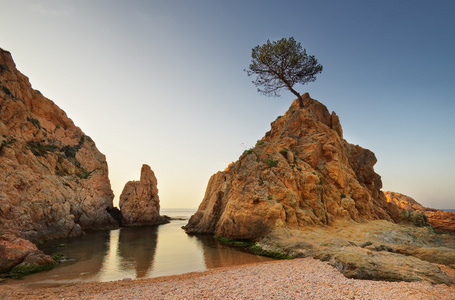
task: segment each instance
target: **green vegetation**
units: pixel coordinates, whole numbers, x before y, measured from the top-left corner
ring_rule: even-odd
[[[17,141],[15,140],[17,139],[11,138],[8,139],[6,135],[3,135],[3,137],[7,139],[3,140],[0,146],[0,150],[4,147],[10,147],[8,146],[12,144]]]
[[[55,168],[55,173],[60,176],[75,175],[81,179],[86,179],[90,177],[91,173],[87,171],[82,167],[80,162],[76,158],[77,151],[81,148],[86,138],[91,142],[91,139],[82,135],[78,145],[72,146],[68,145],[60,149],[55,145],[51,144],[44,144],[45,140],[39,141],[31,141],[27,143],[27,146],[30,150],[35,156],[44,156],[48,153],[52,152],[57,154],[58,158]],[[70,162],[75,166],[74,172],[69,172],[64,166],[64,159],[66,159]],[[30,118],[30,121],[39,127],[39,121],[35,119]],[[63,154],[59,153],[55,153],[58,151],[63,152]]]
[[[77,153],[82,147],[85,141],[93,142],[90,137],[83,135],[80,139],[78,144],[73,146],[68,145],[60,149],[60,152],[63,152],[66,158],[76,167],[75,174],[77,176],[81,179],[86,179],[90,177],[91,173],[87,171],[82,167],[80,163],[76,158]],[[63,167],[61,158],[56,165],[56,173],[61,176],[70,175]]]
[[[21,264],[14,267],[9,270],[9,272],[7,271],[4,273],[8,272],[7,278],[8,277],[13,278],[18,279],[16,278],[21,278],[27,275],[40,272],[49,270],[53,268],[61,262],[65,256],[63,253],[55,253],[51,255],[51,256],[53,260],[51,263],[42,265],[36,264]]]
[[[292,259],[293,257],[289,255],[285,254],[281,252],[268,250],[263,249],[260,245],[254,242],[246,240],[234,240],[227,238],[214,235],[215,239],[225,244],[239,248],[241,248],[250,253],[257,255],[270,257],[276,259]]]
[[[251,149],[250,147],[250,149],[244,151],[243,154],[252,154],[254,152],[252,147]]]
[[[228,238],[217,236],[219,235],[214,235],[214,238],[219,241],[225,244],[240,248],[246,248],[251,246],[255,244],[254,243],[250,241],[244,240],[233,240]]]
[[[341,197],[342,199],[347,197],[346,196],[345,194],[341,194]]]
[[[52,269],[57,263],[55,261],[52,263],[42,265],[34,264],[21,264],[14,267],[11,270],[8,274],[8,277],[18,279],[16,278],[21,278],[27,275]]]
[[[72,146],[68,145],[64,147],[60,150],[60,151],[64,153],[67,158],[75,158],[76,154],[79,149],[77,146]]]
[[[41,126],[39,120],[35,119],[36,118],[27,117],[27,120],[30,122],[36,127],[40,129],[41,129]]]
[[[285,254],[281,252],[268,250],[263,249],[260,245],[256,244],[255,244],[248,249],[253,253],[253,254],[263,256],[270,257],[276,259],[292,259],[293,257],[289,255]]]
[[[10,70],[8,66],[4,64],[0,64],[0,72],[7,71],[11,72],[10,71]]]
[[[280,115],[275,119],[278,120],[283,117]]]
[[[5,93],[7,95],[11,95],[12,97],[12,94],[10,90],[5,86],[2,85],[1,87]]]
[[[60,263],[65,257],[66,256],[62,253],[55,253],[51,255],[52,258],[55,262]],[[68,245],[66,244],[61,244],[56,247],[64,247]]]
[[[63,176],[75,175],[81,179],[86,179],[90,177],[91,173],[87,171],[81,166],[80,162],[73,157],[68,157],[67,160],[71,162],[75,167],[74,173],[70,173],[64,166],[63,162],[64,158],[60,156],[57,161],[56,165],[55,170],[56,175]]]
[[[286,148],[282,148],[284,149],[280,150],[280,154],[284,155],[285,157],[287,155],[288,151],[288,149]]]
[[[316,75],[321,72],[323,68],[312,55],[307,55],[306,50],[302,48],[301,44],[292,37],[271,42],[268,40],[264,45],[253,47],[251,55],[252,60],[248,70],[245,70],[248,76],[254,75],[258,76],[253,82],[260,92],[265,95],[277,97],[279,89],[286,88],[299,98],[299,106],[303,109],[303,100],[300,94],[292,88],[296,84],[305,84],[316,80]]]
[[[265,142],[261,140],[258,140],[256,145],[258,146],[262,146]]]
[[[75,174],[81,179],[88,179],[90,177],[91,173],[92,172],[89,172],[82,168],[79,168],[76,172]]]
[[[28,148],[30,149],[35,156],[43,156],[48,152],[55,152],[58,148],[57,146],[50,144],[42,144],[41,142],[37,141],[31,141],[27,143]]]
[[[265,162],[269,167],[276,167],[278,164],[278,160],[276,160],[266,159]]]
[[[401,211],[399,216],[402,222],[409,223],[415,226],[420,227],[429,226],[428,221],[428,217],[423,212],[417,211],[410,209],[412,210],[405,210]]]
[[[68,145],[62,148],[60,151],[64,153],[67,158],[75,158],[76,154],[81,148],[85,141],[92,142],[91,138],[87,136],[83,135],[82,135],[80,139],[78,144],[73,146]]]

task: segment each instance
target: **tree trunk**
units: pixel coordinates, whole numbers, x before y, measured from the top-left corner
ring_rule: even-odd
[[[291,87],[289,87],[289,89],[293,94],[297,96],[299,103],[300,108],[304,108],[303,100],[300,94]]]
[[[303,100],[301,96],[302,95],[298,95],[299,104],[300,108],[304,108]]]

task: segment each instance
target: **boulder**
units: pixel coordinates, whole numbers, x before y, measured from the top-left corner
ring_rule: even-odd
[[[154,173],[148,165],[144,164],[141,169],[141,174],[140,181],[131,181],[127,182],[121,194],[119,203],[121,215],[121,222],[122,226],[130,226],[153,225],[168,223],[166,219],[160,215],[160,203],[158,194],[157,181]]]
[[[54,261],[51,256],[46,255],[36,247],[36,245],[29,241],[18,237],[11,233],[2,233],[0,236],[0,273],[9,272],[9,276],[18,277],[32,273],[52,268],[54,265]]]

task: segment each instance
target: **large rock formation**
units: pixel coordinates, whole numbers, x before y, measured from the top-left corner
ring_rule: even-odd
[[[32,88],[27,78],[17,70],[10,53],[0,49],[0,234],[7,232],[34,242],[55,238],[79,235],[85,229],[97,229],[119,226],[107,211],[113,208],[113,194],[108,177],[108,168],[104,155],[98,151],[92,139],[84,134],[55,103],[46,98],[38,91]]]
[[[144,164],[141,169],[141,174],[140,181],[131,181],[127,182],[121,194],[119,204],[122,217],[121,222],[122,226],[130,226],[153,225],[168,223],[166,219],[160,215],[160,204],[158,195],[157,180],[154,173],[148,165]]]
[[[386,196],[387,201],[391,202],[396,204],[405,210],[413,210],[421,212],[425,214],[427,218],[428,222],[435,230],[448,232],[455,233],[455,212],[445,211],[435,209],[426,207],[423,206],[412,198],[408,196],[399,193],[391,192],[383,192]]]
[[[295,101],[285,115],[273,122],[271,130],[251,149],[245,151],[236,162],[211,177],[204,198],[197,211],[190,219],[185,228],[188,233],[208,233],[231,239],[256,241],[253,247],[295,257],[311,256],[328,262],[348,277],[368,279],[413,281],[426,280],[435,283],[453,284],[455,280],[452,274],[455,267],[455,235],[436,235],[426,222],[425,216],[421,212],[404,210],[393,201],[388,201],[381,189],[382,185],[380,176],[372,169],[377,160],[372,152],[344,141],[339,119],[335,113],[330,114],[325,106],[304,94],[305,107],[301,110]]]
[[[271,124],[272,128],[253,148],[248,150],[224,171],[213,175],[209,182],[205,196],[197,211],[191,218],[185,228],[188,233],[212,233],[233,239],[259,240],[271,232],[312,225],[330,225],[338,220],[359,222],[378,219],[396,221],[399,217],[399,209],[386,201],[381,189],[382,185],[380,176],[374,172],[375,156],[371,151],[348,143],[344,140],[341,126],[338,117],[333,111],[331,115],[324,105],[304,94],[305,109],[300,109],[295,101],[284,116],[279,118]]]

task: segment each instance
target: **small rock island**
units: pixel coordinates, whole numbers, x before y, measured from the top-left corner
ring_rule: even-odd
[[[140,181],[131,181],[127,182],[121,194],[119,203],[121,214],[121,222],[122,226],[133,226],[154,225],[163,224],[168,222],[165,218],[160,215],[160,203],[158,194],[157,181],[155,175],[150,166],[144,164],[141,169],[141,174]]]

